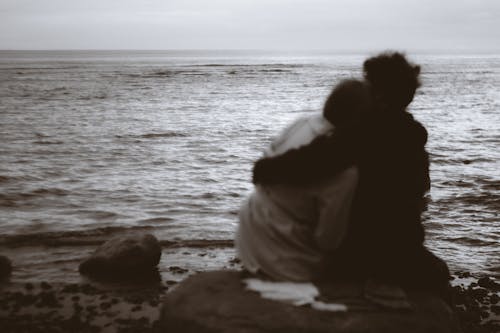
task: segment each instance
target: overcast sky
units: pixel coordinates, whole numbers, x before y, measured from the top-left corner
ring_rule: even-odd
[[[500,0],[495,0],[0,0],[0,49],[290,49],[369,50],[388,49],[462,51],[500,51]]]

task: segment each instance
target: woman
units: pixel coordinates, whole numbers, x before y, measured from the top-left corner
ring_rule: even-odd
[[[254,191],[242,206],[239,216],[240,222],[236,238],[236,246],[239,256],[247,270],[253,273],[261,273],[276,280],[295,281],[309,281],[317,279],[325,266],[323,261],[326,253],[334,250],[339,246],[346,229],[351,205],[358,179],[358,172],[356,166],[350,166],[335,176],[323,182],[299,188],[283,185],[257,185]],[[297,120],[275,139],[265,153],[266,157],[276,156],[292,149],[306,145],[315,140],[324,140],[332,131],[349,126],[357,121],[359,115],[369,110],[371,99],[369,88],[363,82],[356,80],[347,80],[342,82],[335,88],[326,102],[322,115],[314,115]],[[309,163],[306,157],[299,163]]]

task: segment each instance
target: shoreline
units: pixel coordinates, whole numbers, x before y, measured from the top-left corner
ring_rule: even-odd
[[[184,246],[163,248],[161,260],[158,265],[159,279],[153,282],[139,284],[111,283],[97,282],[78,273],[78,264],[95,250],[94,246],[80,247],[80,251],[74,251],[74,247],[52,247],[48,252],[35,246],[12,248],[0,252],[4,254],[16,253],[12,274],[8,280],[0,281],[0,326],[3,332],[99,332],[107,333],[122,332],[154,332],[157,326],[162,301],[175,286],[191,275],[202,272],[220,270],[241,270],[242,268],[235,256],[234,248],[215,244],[210,246],[198,247],[188,247]],[[499,277],[454,270],[452,282],[453,309],[462,324],[464,333],[500,332],[500,284]],[[71,253],[71,258],[65,258],[65,253]],[[41,258],[45,258],[45,262],[35,263]]]

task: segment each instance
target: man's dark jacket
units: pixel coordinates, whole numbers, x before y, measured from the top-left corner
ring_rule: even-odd
[[[355,274],[366,274],[382,278],[390,278],[416,258],[423,248],[424,234],[421,217],[425,193],[429,190],[429,161],[425,146],[428,137],[425,128],[408,113],[403,111],[373,113],[360,124],[339,128],[332,135],[320,137],[307,146],[289,151],[279,156],[259,160],[254,167],[253,182],[263,184],[285,184],[299,186],[323,181],[349,166],[357,164],[360,174],[359,184],[353,204],[348,232],[343,244],[336,254],[344,265],[350,266]]]

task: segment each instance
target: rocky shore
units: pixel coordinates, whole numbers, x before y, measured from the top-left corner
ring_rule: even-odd
[[[500,332],[500,284],[496,281],[489,277],[474,278],[469,272],[456,272],[453,276],[455,280],[452,292],[453,308],[459,319],[462,329],[464,333],[489,333]]]
[[[16,263],[4,257],[5,268],[8,273],[0,283],[0,327],[2,333],[17,332],[101,332],[107,333],[122,332],[167,332],[160,320],[160,314],[179,311],[166,306],[175,294],[175,290],[184,288],[186,277],[201,272],[182,265],[180,261],[171,266],[160,266],[162,273],[157,279],[142,281],[103,281],[98,279],[82,277],[79,283],[64,283],[49,281],[41,282],[37,281],[21,282],[16,281]],[[491,333],[500,332],[500,284],[492,277],[476,277],[467,272],[456,272],[452,283],[453,313],[464,333]],[[158,251],[156,246],[146,246],[145,249],[154,249],[154,251],[138,251],[136,243],[132,242],[134,251],[118,251],[142,257],[142,252],[153,258],[148,267],[153,267],[158,261]],[[210,254],[202,255],[182,250],[184,257],[210,262]],[[218,269],[238,270],[239,265],[234,257],[228,258],[225,266]],[[103,251],[97,249],[90,258],[103,258]],[[146,244],[155,244],[154,240],[147,238]],[[370,320],[377,322],[377,317],[372,314]],[[214,270],[210,265],[204,271]],[[166,278],[164,270],[171,276]],[[216,302],[215,296],[209,301]],[[11,268],[13,272],[9,280]],[[117,257],[123,258],[121,254]]]
[[[169,290],[175,289],[177,282],[170,280],[153,285],[110,286],[97,284],[51,284],[47,282],[21,284],[2,284],[0,291],[0,326],[3,333],[14,332],[156,332],[161,331],[159,323],[161,305],[169,296]],[[467,285],[456,285],[453,289],[454,309],[464,333],[493,333],[500,332],[500,321],[499,284],[492,279],[485,277],[478,279],[472,277],[467,273],[459,272],[455,279],[467,278],[471,283]]]
[[[35,284],[15,285],[4,286],[0,292],[0,323],[1,331],[5,333],[24,332],[28,333],[37,332],[110,332],[152,332],[158,320],[161,300],[172,283],[162,284],[153,286],[115,287],[111,289],[88,284],[51,285],[48,281]]]

